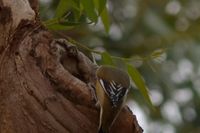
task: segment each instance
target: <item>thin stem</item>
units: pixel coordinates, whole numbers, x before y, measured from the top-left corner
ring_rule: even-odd
[[[96,50],[94,50],[92,49],[80,43],[79,43],[71,38],[67,36],[62,33],[55,31],[54,30],[55,33],[63,37],[70,42],[75,45],[77,45],[77,46],[82,48],[90,52],[95,53],[101,55],[104,53]],[[133,58],[127,58],[116,56],[111,56],[111,58],[118,60],[125,61],[126,62],[133,61]],[[145,57],[141,57],[141,59],[136,59],[139,60],[144,61],[149,60],[149,57],[147,56]]]
[[[71,38],[67,36],[62,33],[55,31],[54,30],[55,33],[63,37],[67,40],[73,44],[74,44],[90,52],[97,53],[95,54],[100,54],[101,56],[102,52],[88,48],[88,47],[80,43],[79,43]]]

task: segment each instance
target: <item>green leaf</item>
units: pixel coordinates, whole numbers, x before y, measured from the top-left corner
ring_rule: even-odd
[[[98,10],[98,14],[100,17],[104,26],[105,31],[108,33],[110,28],[110,22],[107,8],[106,7],[106,1],[108,0],[93,0],[96,8]]]
[[[98,11],[98,12],[99,17],[106,6],[106,4],[107,0],[93,0],[96,8]]]
[[[141,75],[136,68],[129,64],[127,64],[127,70],[131,78],[137,87],[140,91],[143,96],[150,106],[154,108],[154,107],[150,98],[149,93],[148,95],[148,90],[143,79]]]
[[[60,1],[58,5],[56,10],[55,17],[59,18],[63,16],[70,8],[74,8],[78,10],[79,10],[79,5],[78,7],[77,3],[72,0],[60,0]]]
[[[54,19],[48,19],[50,20],[43,21],[43,24],[46,26],[52,25],[58,23],[58,19],[56,18],[52,18]]]
[[[103,64],[115,66],[114,65],[112,58],[109,54],[110,53],[104,52],[101,54],[102,58]]]
[[[107,0],[98,0],[99,5],[98,6],[98,13],[101,14],[104,10],[106,8],[106,4]]]
[[[56,18],[55,18],[48,20],[42,23],[49,29],[54,30],[67,30],[72,28],[76,26],[78,26],[84,23],[82,22],[73,22],[60,19]],[[85,24],[87,24],[86,22]]]
[[[59,21],[58,24],[65,26],[77,26],[83,24],[82,22],[73,22],[62,20],[64,21]]]
[[[74,21],[79,21],[80,18],[82,14],[82,11],[80,9],[79,11],[74,9],[72,9],[73,14],[74,18]]]
[[[70,6],[68,1],[71,1],[69,0],[60,0],[59,4],[58,5],[56,10],[55,17],[59,17],[57,18],[61,17],[66,13]]]
[[[50,25],[45,26],[50,30],[69,30],[75,27],[73,26],[67,26],[59,24],[54,24]]]
[[[94,22],[97,22],[97,19],[98,17],[96,13],[94,4],[93,0],[81,0],[81,4],[82,4],[85,11],[89,19]]]
[[[110,22],[108,12],[106,7],[105,7],[101,14],[101,19],[103,23],[105,31],[108,33],[110,28]]]

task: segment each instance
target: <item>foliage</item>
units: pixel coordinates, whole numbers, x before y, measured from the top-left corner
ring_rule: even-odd
[[[55,30],[64,30],[73,28],[75,26],[83,24],[88,24],[97,23],[98,19],[98,17],[100,17],[104,25],[106,31],[108,32],[109,30],[109,21],[107,9],[106,4],[106,0],[60,0],[56,9],[54,18],[48,20],[43,23],[50,29]],[[87,19],[91,20],[89,21],[91,22],[87,22]]]

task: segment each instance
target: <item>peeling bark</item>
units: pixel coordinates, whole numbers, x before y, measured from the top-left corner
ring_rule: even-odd
[[[54,53],[58,50],[53,43],[56,42],[50,32],[44,28],[37,17],[38,4],[36,0],[0,0],[0,133],[97,133],[99,112],[99,108],[95,106],[95,101],[93,95],[92,90],[88,84],[94,84],[95,78],[95,70],[96,66],[82,53],[68,43],[66,45],[64,51],[61,55],[57,55]],[[136,118],[126,106],[122,111],[111,129],[112,133],[140,133],[143,131],[138,124]]]

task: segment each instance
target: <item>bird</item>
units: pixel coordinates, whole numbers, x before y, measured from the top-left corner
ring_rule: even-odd
[[[95,90],[97,99],[100,106],[99,126],[98,131],[99,129],[99,133],[110,133],[109,131],[111,126],[112,126],[116,119],[119,113],[124,105],[125,100],[130,87],[130,79],[128,74],[124,71],[118,68],[111,66],[105,65],[103,65],[99,67],[96,72],[96,81]]]

